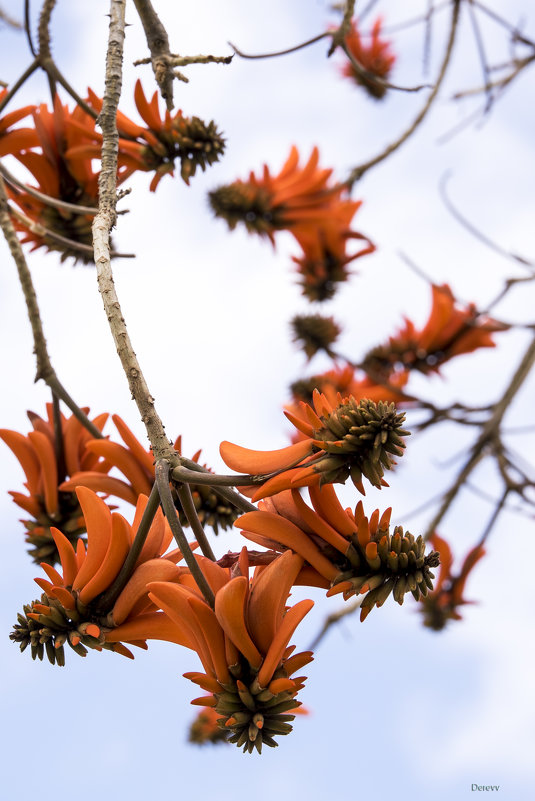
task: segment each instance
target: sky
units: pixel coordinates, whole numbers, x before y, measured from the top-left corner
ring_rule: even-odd
[[[400,608],[390,600],[361,625],[355,616],[332,628],[318,649],[302,699],[311,712],[275,750],[249,757],[232,747],[197,748],[186,743],[193,686],[180,675],[198,668],[196,655],[159,642],[130,662],[112,653],[90,653],[84,661],[69,653],[63,670],[22,656],[6,636],[21,606],[36,596],[32,579],[40,573],[26,555],[18,512],[6,490],[21,490],[22,473],[6,447],[0,457],[4,561],[1,654],[4,798],[49,800],[73,792],[80,801],[101,797],[162,798],[169,794],[238,801],[298,796],[320,801],[336,795],[438,801],[474,797],[472,786],[500,785],[500,801],[533,799],[533,637],[529,558],[533,518],[506,510],[488,541],[488,556],[473,572],[466,596],[479,602],[465,608],[462,621],[438,635],[424,628],[412,600]],[[353,166],[375,155],[410,123],[423,103],[424,93],[392,93],[378,104],[340,75],[340,58],[326,59],[326,41],[283,58],[188,68],[189,84],[176,83],[176,103],[185,113],[215,120],[228,139],[224,159],[187,185],[165,176],[154,195],[148,193],[149,176],[134,176],[114,238],[119,251],[137,253],[136,259],[114,262],[117,290],[136,353],[170,437],[182,433],[187,456],[202,447],[207,464],[226,473],[217,449],[223,438],[254,448],[280,448],[289,442],[289,430],[282,413],[291,380],[327,369],[319,356],[309,365],[292,344],[289,321],[294,314],[311,312],[297,285],[290,258],[297,252],[290,236],[280,235],[276,248],[212,217],[206,192],[267,165],[277,173],[294,143],[305,161],[316,144],[323,164],[342,180]],[[507,276],[523,276],[522,269],[476,240],[449,215],[439,194],[440,180],[449,172],[449,196],[466,217],[506,250],[533,258],[533,74],[527,69],[492,108],[454,136],[443,138],[483,105],[481,98],[453,101],[454,92],[482,86],[481,67],[466,7],[447,83],[427,121],[400,151],[365,176],[352,195],[363,202],[354,225],[377,244],[377,252],[356,262],[354,274],[333,301],[311,310],[335,316],[344,329],[339,348],[357,359],[398,329],[406,314],[419,326],[428,318],[430,292],[426,282],[407,267],[403,253],[436,283],[448,282],[459,299],[485,307]],[[91,267],[74,266],[40,250],[29,257],[53,365],[72,396],[94,413],[117,412],[142,440],[145,435],[115,352]],[[296,0],[254,4],[240,0],[159,1],[155,6],[169,31],[173,51],[228,55],[228,40],[248,53],[283,49],[322,32],[337,19],[326,1]],[[412,439],[387,491],[367,491],[367,508],[393,506],[395,519],[416,534],[424,529],[435,507],[411,514],[448,485],[471,443],[471,432],[446,426]],[[31,335],[14,268],[1,242],[0,327],[4,342],[0,362],[5,387],[0,400],[0,427],[28,432],[27,408],[42,414],[50,395],[43,383],[35,384]],[[529,340],[529,331],[519,330],[497,336],[498,348],[458,359],[436,377],[416,381],[413,389],[438,402],[489,403],[500,397]],[[74,4],[59,1],[54,17],[53,48],[59,66],[83,95],[87,84],[102,95],[108,3]],[[407,87],[433,79],[444,43],[448,10],[442,10],[433,27],[430,72],[422,77],[422,25],[391,32],[398,60],[392,80]],[[493,509],[481,496],[465,490],[441,528],[460,561],[480,535]],[[154,90],[150,67],[131,64],[146,54],[142,31],[129,3],[122,110],[136,120],[132,89],[139,76],[148,95]],[[13,83],[31,60],[23,36],[2,27],[2,80]],[[503,320],[531,323],[534,291],[521,283],[494,312]],[[296,633],[297,650],[306,648],[338,601],[315,592],[316,607]],[[380,12],[390,27],[425,12],[424,0],[378,2],[367,21]],[[529,426],[535,380],[530,377],[506,418],[509,426]],[[510,58],[508,41],[493,22],[481,25],[491,64]],[[535,37],[535,24],[528,0],[507,2],[507,17]],[[49,101],[45,79],[35,75],[20,92],[20,104]],[[492,494],[500,490],[493,467],[484,464],[472,477],[476,488]],[[220,555],[241,545],[238,533],[226,533],[212,543]],[[513,440],[522,459],[529,459],[535,438],[531,430]],[[340,494],[353,506],[359,500],[349,487]],[[488,6],[505,15],[496,0]]]

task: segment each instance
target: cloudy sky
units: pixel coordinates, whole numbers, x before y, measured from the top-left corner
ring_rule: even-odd
[[[180,674],[197,668],[196,655],[158,642],[131,663],[114,654],[67,655],[66,669],[35,662],[2,637],[5,798],[50,800],[71,792],[81,801],[100,797],[161,798],[168,794],[240,801],[299,795],[317,801],[336,795],[440,801],[473,797],[472,785],[499,785],[501,801],[526,801],[533,797],[533,648],[529,559],[533,520],[512,511],[503,514],[488,543],[488,557],[475,569],[467,595],[480,603],[466,608],[463,622],[438,635],[422,628],[415,604],[388,602],[362,625],[353,617],[331,631],[318,650],[302,700],[312,712],[274,752],[247,757],[235,748],[198,749],[185,743],[193,687]],[[291,380],[328,367],[319,357],[309,366],[292,345],[288,322],[294,314],[310,312],[292,271],[293,240],[282,234],[274,248],[211,217],[206,192],[268,164],[277,173],[295,143],[306,160],[313,146],[320,147],[321,161],[342,180],[353,166],[375,155],[414,120],[426,93],[393,93],[377,104],[339,74],[340,58],[326,59],[326,41],[284,58],[189,68],[190,84],[176,84],[176,100],[183,113],[216,120],[228,140],[224,160],[186,185],[165,176],[155,194],[148,194],[149,177],[136,175],[114,238],[118,249],[138,256],[115,264],[117,289],[135,349],[170,437],[182,433],[185,452],[202,447],[207,463],[222,469],[217,446],[223,438],[256,448],[284,447],[290,434],[281,411]],[[405,314],[420,325],[428,317],[430,288],[400,258],[404,253],[437,283],[448,282],[458,297],[484,308],[508,276],[523,276],[521,269],[477,241],[448,214],[438,192],[440,180],[449,171],[449,193],[457,208],[504,249],[534,257],[533,74],[526,70],[489,112],[453,136],[446,136],[483,105],[481,97],[453,102],[453,93],[482,85],[481,66],[467,8],[463,8],[462,26],[449,77],[432,114],[409,143],[355,186],[354,198],[364,200],[354,224],[378,245],[377,253],[359,261],[350,282],[320,311],[335,315],[344,330],[340,349],[357,359],[396,330]],[[30,259],[52,360],[61,379],[80,404],[120,414],[142,439],[144,433],[119,365],[98,294],[94,271],[39,252]],[[316,35],[337,19],[323,0],[277,0],[259,5],[240,0],[161,1],[155,4],[170,33],[172,48],[182,54],[229,54],[228,40],[249,53],[279,50]],[[470,433],[450,427],[413,439],[388,491],[367,493],[369,507],[393,505],[395,522],[423,531],[434,507],[409,515],[449,484],[470,443]],[[50,395],[42,384],[35,385],[31,335],[15,273],[2,242],[0,285],[3,388],[0,427],[28,432],[27,408],[41,414]],[[490,403],[499,397],[529,341],[529,331],[501,334],[496,350],[459,358],[437,377],[414,383],[415,390],[438,402]],[[102,95],[108,2],[60,3],[54,17],[53,44],[58,64],[82,94],[87,84]],[[26,557],[19,515],[5,491],[21,489],[22,473],[6,447],[0,460],[4,560],[2,630],[7,634],[21,606],[36,596],[32,579],[40,572]],[[432,80],[443,50],[449,9],[436,13],[429,74],[422,76],[423,26],[391,32],[398,59],[392,79],[405,87]],[[442,526],[459,559],[478,539],[493,509],[487,501],[467,490]],[[141,76],[147,93],[153,90],[151,68],[131,66],[147,52],[132,3],[128,11],[123,110],[136,120],[132,86]],[[22,35],[2,27],[2,80],[12,84],[31,61]],[[533,290],[521,284],[495,312],[504,321],[532,322]],[[391,27],[426,11],[425,0],[378,2],[367,21],[380,12]],[[510,59],[509,43],[500,26],[481,16],[485,47],[493,65]],[[535,24],[528,0],[488,2],[535,38]],[[297,646],[306,647],[334,606],[315,594],[316,607],[298,633]],[[506,419],[511,426],[529,425],[535,381],[531,378]],[[20,103],[49,102],[45,79],[35,75],[20,94]],[[493,468],[484,466],[473,476],[475,487],[492,494],[500,491]],[[513,441],[518,452],[528,460],[535,440],[529,431]],[[240,543],[233,533],[214,543],[220,554]],[[23,4],[8,3],[10,13],[22,15]],[[353,506],[358,498],[348,489],[344,499]]]

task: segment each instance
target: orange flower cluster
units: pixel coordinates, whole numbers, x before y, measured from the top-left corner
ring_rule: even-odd
[[[376,99],[382,99],[387,91],[382,81],[388,79],[396,58],[391,49],[391,43],[381,39],[382,18],[378,17],[373,25],[368,43],[364,43],[355,21],[352,21],[351,29],[345,39],[345,43],[350,53],[362,69],[358,71],[351,62],[347,61],[343,66],[342,71],[343,75],[349,78],[364,88],[368,94]]]
[[[390,382],[393,375],[410,370],[417,370],[425,374],[438,371],[444,363],[455,356],[470,353],[481,347],[496,347],[492,337],[493,333],[507,330],[509,326],[479,313],[473,303],[463,307],[458,304],[449,286],[445,284],[440,286],[432,284],[432,306],[429,319],[419,332],[410,320],[406,319],[404,327],[384,345],[372,349],[365,357],[361,366],[373,376],[385,376]]]
[[[149,585],[151,599],[158,604],[183,634],[186,646],[197,652],[204,671],[183,674],[210,695],[194,699],[193,704],[214,708],[219,715],[218,723],[229,731],[228,741],[250,753],[254,750],[261,752],[263,745],[276,746],[275,736],[290,733],[295,710],[300,704],[294,697],[304,684],[305,677],[291,677],[312,660],[312,652],[293,654],[294,647],[287,645],[297,626],[314,605],[312,601],[304,600],[285,610],[285,605],[290,590],[303,564],[302,557],[288,551],[266,567],[256,568],[250,581],[247,551],[244,547],[234,571],[203,559],[205,575],[215,595],[215,606],[213,611],[184,574],[179,583],[157,582]]]
[[[147,639],[160,639],[187,647],[198,654],[204,671],[188,673],[184,676],[210,694],[191,703],[215,709],[219,726],[227,732],[227,739],[249,752],[262,750],[263,745],[276,746],[275,736],[289,733],[296,708],[301,704],[295,698],[307,678],[293,675],[312,660],[311,651],[295,655],[289,642],[296,628],[314,604],[306,599],[286,609],[287,597],[303,565],[303,558],[288,550],[269,564],[256,567],[250,579],[247,548],[243,549],[232,569],[222,567],[201,555],[195,558],[215,598],[213,608],[201,594],[189,569],[175,564],[183,558],[180,550],[167,551],[173,537],[160,508],[149,525],[144,521],[148,500],[144,495],[139,496],[132,526],[117,512],[112,513],[103,500],[86,487],[75,490],[87,525],[87,550],[81,539],[75,548],[57,528],[51,531],[60,556],[62,573],[42,562],[47,578],[35,579],[43,593],[41,599],[25,606],[10,636],[24,650],[30,645],[32,657],[42,659],[45,653],[52,664],[65,665],[64,645],[85,657],[88,648],[112,650],[133,659],[129,645],[147,648]]]
[[[425,544],[421,537],[415,538],[398,525],[390,535],[389,527],[391,508],[381,515],[377,508],[368,520],[360,501],[353,512],[342,507],[332,485],[308,487],[313,508],[307,505],[297,490],[288,490],[272,496],[260,504],[260,511],[243,514],[236,523],[245,537],[265,547],[286,553],[288,548],[302,556],[308,563],[297,577],[296,583],[329,589],[327,595],[342,593],[345,599],[359,593],[364,595],[361,606],[361,622],[365,619],[374,606],[382,606],[390,594],[401,605],[407,592],[411,591],[416,600],[428,595],[433,586],[431,568],[439,564],[439,554],[435,551],[425,555]]]
[[[436,533],[429,539],[440,555],[440,569],[434,590],[424,599],[420,608],[423,618],[424,625],[436,631],[442,630],[450,620],[461,620],[462,618],[458,611],[458,607],[473,603],[463,597],[466,582],[470,573],[475,566],[485,555],[485,548],[481,545],[477,545],[469,551],[458,574],[452,574],[453,557],[450,547],[445,540]]]
[[[137,170],[155,173],[150,185],[150,191],[154,191],[162,177],[167,174],[173,175],[176,159],[181,162],[181,176],[187,185],[199,166],[204,172],[206,167],[219,160],[224,151],[224,140],[213,121],[207,124],[197,117],[186,118],[180,109],[173,117],[167,109],[163,120],[159,108],[158,95],[156,91],[149,103],[146,97],[139,79],[135,87],[134,97],[137,109],[147,128],[139,126],[120,111],[117,116],[117,125],[119,133],[119,175],[123,181]],[[84,143],[71,148],[69,152],[70,157],[84,160],[88,158],[99,158],[102,137],[93,126],[79,130],[85,139]],[[103,101],[89,88],[88,103],[100,114]]]
[[[98,209],[98,173],[93,170],[92,161],[100,158],[101,134],[95,129],[95,120],[78,106],[71,112],[56,95],[52,112],[43,104],[38,107],[28,106],[6,115],[0,119],[0,155],[13,155],[27,168],[37,182],[36,189],[50,198],[74,205]],[[157,94],[148,102],[138,80],[135,90],[136,105],[147,128],[137,125],[119,111],[116,122],[120,133],[117,181],[119,185],[137,170],[155,172],[150,188],[153,192],[164,174],[173,174],[175,160],[180,159],[182,177],[187,184],[199,166],[203,170],[221,157],[225,144],[213,121],[207,125],[197,117],[187,118],[179,111],[172,117],[167,110],[163,120],[159,111]],[[58,207],[21,190],[10,187],[8,194],[23,214],[15,219],[15,227],[24,234],[22,241],[31,243],[34,249],[42,247],[60,252],[63,260],[69,257],[88,263],[92,261],[92,215]],[[10,126],[32,113],[34,127],[9,130]],[[88,103],[99,113],[102,107],[102,100],[89,88]]]
[[[89,470],[85,468],[70,474],[70,478],[61,484],[60,490],[71,493],[77,486],[85,486],[95,491],[121,499],[134,505],[141,494],[149,495],[155,480],[154,460],[151,449],[145,449],[121,418],[117,415],[112,415],[112,419],[125,445],[106,439],[91,439],[86,444],[86,450],[95,460],[95,468]],[[192,497],[201,524],[211,526],[217,535],[219,527],[225,530],[232,525],[237,516],[235,509],[223,501],[208,485],[190,485]],[[179,519],[182,526],[188,526],[189,522],[182,509],[179,498],[175,497],[175,504],[179,513]],[[108,474],[112,468],[119,470],[125,477],[126,481]],[[181,435],[174,442],[174,449],[181,455]],[[192,460],[198,462],[201,453],[200,449],[193,455]]]
[[[286,410],[286,416],[305,438],[283,449],[264,452],[247,449],[226,441],[220,444],[220,453],[227,466],[236,471],[266,477],[251,498],[256,501],[287,489],[337,482],[344,483],[349,476],[357,489],[364,494],[363,476],[375,487],[388,486],[383,477],[385,469],[390,469],[395,463],[391,455],[402,456],[405,445],[402,438],[410,433],[402,428],[405,415],[397,413],[395,406],[381,401],[377,404],[367,399],[357,402],[353,396],[342,398],[339,394],[336,404],[331,404],[326,396],[314,390],[313,407],[301,401],[301,417]]]
[[[48,579],[34,579],[44,593],[40,600],[27,606],[10,636],[24,650],[30,644],[33,658],[43,659],[45,650],[50,663],[64,665],[64,645],[68,644],[79,656],[86,656],[88,648],[113,650],[133,659],[132,652],[121,643],[120,638],[140,647],[146,647],[146,639],[164,639],[181,644],[181,635],[164,615],[157,610],[148,597],[147,582],[161,580],[176,581],[182,570],[174,564],[183,557],[178,549],[163,556],[173,538],[162,512],[158,510],[128,580],[110,609],[99,605],[99,597],[108,590],[118,576],[131,549],[147,503],[147,498],[140,495],[132,527],[119,513],[112,513],[105,503],[90,490],[80,487],[76,492],[87,526],[87,550],[82,540],[78,538],[76,550],[59,529],[52,528],[52,535],[60,555],[62,574],[46,563],[41,565]],[[119,630],[122,637],[113,636]]]
[[[247,181],[237,180],[210,193],[209,198],[214,213],[226,220],[231,230],[241,221],[249,232],[268,237],[274,245],[276,231],[286,230],[293,234],[303,253],[294,259],[300,275],[303,292],[310,300],[324,300],[333,296],[337,283],[348,279],[347,265],[359,257],[372,252],[375,248],[365,236],[350,229],[351,222],[362,201],[351,201],[344,186],[329,185],[332,169],[319,168],[319,150],[314,148],[308,161],[303,167],[299,167],[299,152],[293,145],[289,156],[278,175],[272,175],[266,164],[260,177],[251,172]],[[366,246],[351,255],[345,250],[350,239],[364,240]]]
[[[98,174],[93,171],[91,159],[71,159],[68,151],[82,140],[85,128],[94,128],[94,120],[77,106],[72,112],[56,96],[52,113],[44,103],[33,111],[34,135],[20,136],[21,131],[15,131],[8,152],[19,160],[33,176],[37,183],[36,189],[50,198],[97,209],[98,203]],[[91,215],[61,209],[11,186],[8,194],[27,219],[26,223],[15,218],[15,227],[24,234],[22,241],[32,243],[32,251],[41,247],[60,252],[63,260],[69,257],[88,263],[92,260],[92,248]]]
[[[31,412],[27,413],[34,429],[26,437],[18,432],[5,429],[0,430],[0,437],[16,456],[25,474],[28,495],[18,492],[9,492],[15,503],[30,515],[31,519],[22,521],[27,531],[26,540],[31,547],[29,552],[37,563],[44,561],[53,565],[60,559],[51,530],[52,526],[60,528],[71,542],[75,543],[86,530],[82,512],[76,496],[71,489],[64,490],[61,485],[66,476],[76,475],[81,470],[94,470],[98,476],[106,466],[98,463],[98,457],[86,449],[92,437],[74,416],[67,418],[60,414],[61,432],[55,429],[52,403],[47,405],[47,420]],[[101,431],[109,415],[101,414],[93,420],[93,424]],[[88,413],[89,409],[85,408],[83,412]]]

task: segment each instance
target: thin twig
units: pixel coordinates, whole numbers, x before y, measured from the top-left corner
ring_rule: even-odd
[[[424,539],[428,539],[433,534],[437,527],[448,511],[452,502],[473,470],[485,455],[485,450],[490,441],[497,433],[504,415],[510,405],[512,400],[527,377],[535,361],[535,337],[530,343],[520,363],[502,397],[494,406],[492,414],[483,427],[477,440],[471,449],[470,456],[450,488],[444,495],[443,502],[428,526]]]
[[[0,112],[4,109],[29,77],[39,68],[39,60],[36,58],[28,67],[3,98],[0,102]]]
[[[169,462],[163,459],[156,462],[155,471],[156,481],[164,513],[177,543],[181,551],[185,561],[195,581],[209,605],[213,608],[215,603],[215,597],[191,550],[184,532],[178,518],[177,511],[174,504],[169,483]]]
[[[405,132],[375,157],[353,168],[345,184],[350,188],[371,168],[384,160],[400,147],[414,132],[423,121],[437,96],[445,76],[450,62],[457,31],[460,6],[460,0],[453,0],[453,10],[450,31],[445,52],[439,73],[434,87],[421,110],[413,122]]]
[[[391,83],[378,76],[373,72],[365,68],[362,63],[358,61],[344,41],[340,46],[351,63],[353,69],[359,78],[364,81],[385,89],[389,89],[403,92],[412,93],[418,92],[424,89],[431,89],[434,87],[430,84],[422,84],[411,87],[406,87]]]
[[[454,218],[477,239],[499,254],[507,258],[515,261],[531,270],[535,270],[535,262],[506,250],[494,242],[479,230],[460,213],[449,197],[447,190],[447,185],[452,175],[451,171],[447,171],[441,179],[439,186],[439,192],[442,200],[447,209]]]
[[[493,512],[485,528],[477,545],[478,547],[482,546],[488,537],[498,519],[498,518],[505,506],[506,500],[511,491],[510,487],[505,487],[504,491]]]
[[[335,624],[348,615],[352,614],[360,608],[363,599],[362,597],[358,597],[351,602],[347,604],[339,610],[327,616],[320,631],[309,646],[308,650],[316,650],[316,649],[325,636],[330,627]]]
[[[11,219],[3,180],[0,176],[0,224],[14,261],[17,267],[19,279],[24,296],[32,332],[37,366],[35,381],[42,379],[68,407],[87,430],[96,438],[101,438],[102,434],[70,396],[59,380],[51,363],[47,348],[36,294],[31,275],[23,252]]]
[[[35,59],[37,57],[37,53],[34,46],[32,36],[31,30],[30,15],[30,0],[25,0],[24,7],[24,26],[28,43],[30,50]]]
[[[482,36],[478,21],[474,9],[473,0],[469,0],[468,5],[468,12],[471,22],[482,71],[484,84],[484,90],[486,97],[485,109],[483,113],[488,113],[491,107],[493,102],[492,85]]]
[[[6,182],[27,194],[32,196],[49,206],[62,209],[77,214],[84,214],[93,216],[97,213],[98,209],[94,207],[73,204],[50,196],[43,193],[33,187],[29,186],[17,178],[0,162],[0,173]]]
[[[202,474],[187,468],[184,463],[173,469],[172,476],[173,480],[190,484],[200,484],[212,487],[221,486],[228,486],[232,487],[241,486],[251,486],[257,484],[262,484],[266,479],[266,475],[238,474],[234,474],[222,475],[209,472]]]
[[[251,60],[256,59],[266,59],[286,55],[292,53],[309,46],[323,39],[332,35],[330,32],[324,32],[304,42],[286,49],[279,51],[260,54],[246,54],[235,46],[232,42],[228,42],[229,46],[234,50],[235,54],[242,58]]]
[[[93,255],[94,250],[92,246],[81,243],[63,236],[30,218],[18,209],[10,205],[9,208],[11,215],[17,219],[21,224],[31,232],[42,238],[47,237],[71,250],[90,255]],[[135,258],[135,254],[122,254],[112,250],[109,255],[113,258]],[[95,209],[92,214],[96,214]]]

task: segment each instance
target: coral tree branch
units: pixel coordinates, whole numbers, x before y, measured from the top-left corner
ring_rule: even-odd
[[[118,143],[119,138],[116,123],[116,117],[122,84],[122,69],[125,23],[125,0],[111,0],[109,37],[106,64],[105,91],[99,121],[103,136],[102,151],[102,164],[99,180],[99,210],[93,222],[94,252],[99,289],[115,344],[133,397],[139,410],[153,449],[155,459],[168,458],[178,465],[178,459],[165,433],[163,424],[154,407],[154,400],[151,395],[132,346],[115,288],[111,266],[110,233],[116,222]]]

